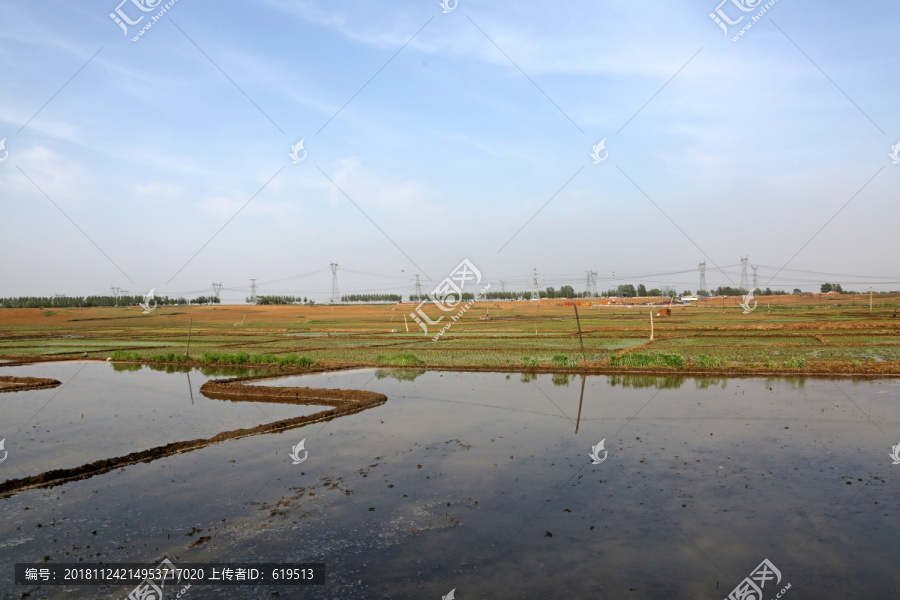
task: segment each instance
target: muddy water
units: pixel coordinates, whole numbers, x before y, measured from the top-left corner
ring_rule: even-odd
[[[270,384],[367,389],[388,395],[387,404],[360,413],[282,433],[236,440],[50,489],[27,491],[0,502],[0,597],[124,598],[129,588],[32,588],[10,584],[12,564],[21,560],[154,562],[166,554],[176,562],[230,561],[324,562],[331,573],[327,587],[279,591],[288,598],[440,598],[455,589],[457,598],[723,598],[766,557],[781,571],[782,582],[763,588],[767,600],[790,582],[785,598],[888,598],[900,593],[900,502],[898,472],[888,455],[900,438],[900,380],[866,381],[586,377],[569,376],[364,370],[276,380]],[[0,479],[98,453],[120,454],[157,444],[152,433],[133,424],[135,413],[172,441],[261,422],[252,405],[206,400],[196,392],[204,375],[191,372],[194,404],[190,402],[185,373],[115,372],[105,364],[76,374],[79,364],[3,368],[4,374],[54,377],[67,384],[25,429],[25,441],[11,434],[58,389],[3,394],[2,432],[11,455],[0,467]],[[193,587],[185,598],[269,598],[278,589]],[[295,415],[307,407],[263,405],[272,420]],[[294,466],[287,453],[304,438],[308,460]],[[588,453],[603,439],[602,463],[594,465]],[[168,407],[151,414],[150,399]]]

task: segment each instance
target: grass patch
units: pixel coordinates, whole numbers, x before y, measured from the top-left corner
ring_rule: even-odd
[[[721,358],[716,357],[712,357],[702,354],[694,358],[693,362],[695,366],[702,367],[722,367],[727,365],[727,361]]]
[[[117,350],[112,353],[111,358],[114,361],[138,361],[142,360],[142,356],[138,352]]]
[[[551,361],[553,366],[562,367],[570,366],[574,361],[570,361],[569,356],[558,354],[554,355]]]
[[[535,367],[538,365],[538,361],[536,358],[528,357],[522,357],[521,361],[524,366],[529,367]]]
[[[174,362],[186,362],[191,360],[191,357],[183,354],[177,354],[173,352],[170,352],[166,354],[151,355],[149,358],[149,361],[154,362],[165,362],[169,363]]]
[[[389,356],[377,354],[374,361],[378,364],[397,366],[424,366],[427,364],[412,353],[400,353]]]
[[[680,354],[672,353],[628,353],[623,355],[610,357],[609,362],[610,366],[637,367],[684,367],[687,361]]]
[[[293,365],[305,367],[314,364],[315,360],[306,356],[300,356],[294,353],[286,355],[265,354],[251,355],[245,352],[231,353],[204,352],[201,358],[201,362],[208,364],[218,364],[241,365],[251,364],[258,365],[269,364],[281,366],[289,365]]]

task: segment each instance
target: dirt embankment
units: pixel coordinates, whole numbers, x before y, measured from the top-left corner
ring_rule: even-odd
[[[4,376],[0,376],[0,392],[7,392],[51,388],[61,385],[60,381],[48,378],[26,377]]]
[[[222,432],[210,438],[176,442],[123,456],[100,460],[74,468],[53,470],[34,476],[0,482],[0,498],[11,496],[27,489],[52,487],[72,481],[85,479],[120,468],[195,450],[217,443],[261,434],[279,432],[318,422],[324,422],[343,416],[359,412],[387,402],[387,395],[359,390],[321,389],[297,387],[250,386],[245,383],[265,377],[244,377],[239,378],[208,382],[201,386],[201,393],[211,398],[233,401],[269,402],[302,405],[325,405],[333,408],[309,415],[286,419],[250,428]]]

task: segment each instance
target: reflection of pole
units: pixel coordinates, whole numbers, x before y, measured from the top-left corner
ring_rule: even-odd
[[[584,393],[586,376],[582,374],[581,377],[582,383],[581,387],[581,391],[579,405],[575,432],[577,436],[580,423],[580,418],[582,407]]]
[[[191,381],[190,380],[189,373],[187,373],[186,372],[189,389],[192,405],[194,405],[194,401],[192,391]]]
[[[586,362],[584,346],[583,344],[582,331],[580,325],[580,319],[578,313],[577,307],[577,303],[572,303],[575,310],[575,313],[578,330],[582,358],[582,362]]]
[[[189,332],[185,354],[186,357],[188,355],[191,336],[192,323],[192,319],[191,317],[189,324]]]

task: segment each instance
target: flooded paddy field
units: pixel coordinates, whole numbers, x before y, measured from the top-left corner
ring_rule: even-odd
[[[325,563],[328,583],[304,588],[193,586],[183,598],[440,598],[455,589],[455,598],[724,599],[767,559],[779,575],[761,578],[765,599],[789,587],[783,598],[889,598],[900,594],[900,495],[891,446],[900,443],[900,380],[860,380],[551,375],[364,369],[261,380],[254,385],[368,390],[388,396],[384,405],[287,431],[232,440],[53,487],[28,490],[0,499],[0,598],[125,598],[134,586],[64,587],[13,585],[12,568],[16,562],[157,562],[165,556],[176,563],[231,562]],[[64,384],[56,388],[0,394],[6,458],[0,465],[0,482],[167,444],[314,413],[324,407],[208,399],[198,391],[214,372],[164,372],[141,368],[117,371],[112,364],[68,362],[3,368],[3,375],[55,378]],[[302,439],[307,456],[297,465],[290,452]]]

